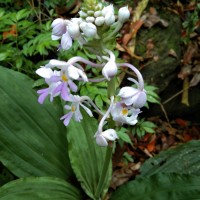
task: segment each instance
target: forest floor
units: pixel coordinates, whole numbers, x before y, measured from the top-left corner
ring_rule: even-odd
[[[140,174],[139,170],[142,164],[148,159],[160,153],[161,151],[173,148],[180,144],[193,140],[200,140],[200,124],[198,120],[187,120],[183,117],[168,117],[168,113],[162,108],[164,117],[158,116],[151,116],[148,120],[156,124],[155,134],[147,133],[141,138],[130,135],[133,145],[127,144],[122,147],[117,146],[113,161],[113,165],[114,171],[111,186],[114,189],[130,180],[134,179],[136,175]],[[200,21],[198,17],[198,14],[200,10],[199,6],[195,1],[188,3],[186,2],[182,3],[178,1],[174,2],[166,3],[167,10],[169,10],[179,16],[182,22],[181,33],[182,46],[180,71],[175,75],[183,81],[183,90],[179,92],[182,96],[180,104],[185,104],[189,107],[187,89],[190,87],[199,87],[200,77],[200,55],[199,51],[200,43]],[[139,19],[126,25],[122,32],[122,36],[118,41],[118,48],[121,52],[123,58],[129,61],[134,57],[134,59],[142,59],[137,55],[129,52],[131,48],[127,45],[131,39],[136,38],[137,33],[141,30],[146,22],[143,16]],[[162,19],[157,16],[159,15],[154,7],[150,7],[148,13],[152,17],[148,19],[148,25],[152,27]],[[132,162],[128,162],[124,157],[124,152],[131,156]],[[146,53],[150,52],[155,47],[152,45],[147,43],[147,49]],[[176,52],[171,51],[174,57]]]

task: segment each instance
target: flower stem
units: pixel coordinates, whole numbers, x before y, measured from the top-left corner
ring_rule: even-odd
[[[135,72],[136,76],[137,74],[138,82],[138,86],[140,90],[143,90],[144,88],[144,81],[142,76],[140,72],[137,68],[132,65],[128,63],[117,63],[117,65],[118,67],[125,66],[129,68],[134,72]]]
[[[110,98],[110,97],[115,95],[115,77],[113,77],[108,83],[108,91],[107,89],[108,93],[108,98]]]
[[[101,175],[98,183],[97,188],[95,195],[96,199],[100,199],[100,197],[103,191],[102,191],[105,186],[104,183],[105,185],[105,181],[108,175],[109,167],[112,156],[113,147],[108,146],[106,150],[106,154],[103,167]]]

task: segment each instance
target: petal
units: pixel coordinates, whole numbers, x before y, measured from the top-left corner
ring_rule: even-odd
[[[137,94],[135,98],[133,97],[132,96],[133,106],[135,108],[140,108],[144,106],[147,100],[147,96],[145,91],[140,91],[139,94]]]
[[[64,22],[64,20],[62,18],[58,18],[56,19],[52,22],[51,27],[53,28],[57,25]]]
[[[49,94],[48,89],[48,88],[44,90],[47,90],[42,93],[41,94],[38,99],[38,102],[41,104],[43,104],[44,101],[48,95]]]
[[[45,89],[38,90],[37,93],[40,94],[41,94],[49,90],[49,88],[45,88]]]
[[[38,69],[37,68],[36,72],[38,75],[44,78],[52,78],[50,77],[54,74],[53,73],[52,69],[44,67],[42,67]]]
[[[53,40],[57,40],[61,38],[61,36],[51,35],[51,39]]]
[[[70,112],[59,119],[63,120],[64,118],[64,125],[67,126],[68,126],[69,123],[73,115],[73,114],[74,113]]]
[[[77,80],[79,77],[78,69],[72,65],[70,65],[67,69],[68,76],[73,79]]]
[[[137,119],[133,119],[129,118],[127,121],[127,124],[134,125],[139,121]]]
[[[96,143],[100,146],[104,146],[102,147],[108,146],[108,143],[104,137],[100,134],[96,134],[95,139],[96,137]]]
[[[63,61],[55,60],[57,59],[54,59],[50,60],[48,64],[44,66],[47,67],[56,67],[54,66],[59,67],[67,66],[67,62]]]
[[[91,111],[91,110],[81,103],[80,102],[81,107],[85,110],[90,117],[93,117],[93,115]]]
[[[73,81],[69,80],[68,83],[70,88],[73,92],[77,92],[78,88],[77,86]]]
[[[57,76],[53,75],[50,79],[51,82],[57,82],[61,81],[61,77],[59,76]]]
[[[63,83],[62,85],[61,92],[61,96],[63,100],[68,101],[69,99],[69,90],[66,83]]]
[[[135,88],[126,86],[126,87],[121,88],[118,94],[118,96],[120,96],[122,98],[127,98],[131,97],[139,92],[139,90]]]
[[[63,85],[62,81],[52,92],[53,95],[57,93],[60,93]]]
[[[66,33],[62,35],[61,42],[61,46],[63,50],[67,50],[71,48],[72,44],[72,39],[68,33],[67,31]]]
[[[78,105],[74,114],[76,114],[74,116],[76,121],[80,122],[83,118],[79,108],[79,105]]]
[[[66,25],[65,19],[64,21],[62,18],[57,18],[59,19],[55,19],[51,25],[53,29],[52,31],[52,35],[58,36],[62,36],[66,31],[67,28],[66,27],[67,23]]]
[[[101,133],[102,136],[108,140],[113,141],[118,138],[116,131],[113,129],[109,129]]]

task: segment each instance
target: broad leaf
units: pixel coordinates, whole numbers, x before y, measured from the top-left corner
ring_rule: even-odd
[[[50,177],[27,177],[29,178],[24,178],[13,181],[6,184],[0,188],[0,200],[80,200],[82,199],[80,191],[72,185],[61,179]]]
[[[173,149],[168,150],[160,153],[156,156],[147,160],[142,166],[140,170],[141,174],[139,177],[143,177],[150,176],[156,173],[167,172],[183,173],[188,174],[200,175],[200,141],[192,141],[185,144],[179,146]]]
[[[111,200],[127,200],[131,199],[136,200],[182,200],[199,199],[200,189],[200,178],[196,176],[188,175],[179,175],[175,174],[171,173],[173,174],[156,174],[150,177],[149,177],[128,182],[127,184],[122,186],[115,191],[111,197]]]
[[[95,194],[99,180],[102,170],[106,151],[106,147],[101,147],[96,144],[94,137],[94,135],[97,130],[97,121],[93,118],[89,117],[84,111],[82,111],[83,119],[80,123],[75,121],[71,121],[69,126],[67,129],[67,135],[69,146],[68,150],[71,163],[78,180],[80,181],[82,187],[89,196],[93,199],[95,199]],[[105,189],[109,186],[110,174],[111,170],[109,170],[109,174],[106,176],[106,180],[103,188]]]
[[[59,119],[62,114],[62,109],[55,105],[48,103],[48,102],[41,106],[37,101],[36,91],[32,90],[33,81],[25,75],[2,67],[0,67],[0,95],[1,93],[0,103],[0,161],[18,177],[35,176],[53,176],[66,179],[70,175],[71,171],[67,151],[66,130],[62,123]]]

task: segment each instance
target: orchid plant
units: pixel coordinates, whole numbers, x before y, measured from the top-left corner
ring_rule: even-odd
[[[142,75],[136,67],[128,63],[118,63],[114,51],[116,44],[116,38],[119,31],[130,16],[129,8],[126,6],[119,9],[116,17],[113,5],[109,5],[100,3],[96,0],[85,0],[79,12],[79,17],[68,20],[60,18],[54,20],[52,24],[52,40],[60,40],[59,51],[66,51],[70,49],[76,40],[82,49],[96,55],[96,60],[89,60],[79,56],[72,57],[67,61],[62,61],[54,59],[50,60],[48,64],[37,69],[36,73],[44,79],[47,85],[46,89],[41,89],[36,92],[39,94],[38,103],[43,104],[46,98],[50,98],[50,101],[53,101],[55,97],[61,98],[64,103],[64,108],[68,111],[65,115],[60,117],[66,127],[69,125],[71,120],[75,120],[78,124],[83,118],[82,113],[84,109],[90,117],[94,117],[94,112],[99,115],[99,124],[94,137],[96,144],[103,147],[108,147],[102,172],[95,196],[99,198],[102,192],[102,185],[106,176],[111,159],[114,143],[118,139],[117,128],[126,124],[131,125],[135,125],[141,108],[145,105],[147,98]],[[88,83],[107,82],[109,104],[105,110],[101,110],[91,99],[89,96],[79,96],[79,82]],[[136,87],[125,86],[116,90],[116,81],[121,71],[125,66],[134,72],[137,78],[128,78],[131,84],[134,83]],[[98,76],[93,77],[85,71],[87,65],[90,69],[95,68],[100,72]]]

